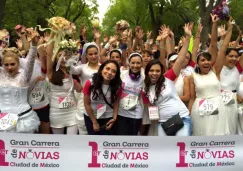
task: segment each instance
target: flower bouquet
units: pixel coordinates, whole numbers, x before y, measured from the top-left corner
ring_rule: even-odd
[[[222,3],[217,6],[212,12],[212,14],[217,15],[221,20],[225,20],[228,21],[230,17],[230,11],[228,5],[227,7],[227,3],[226,0],[223,0]]]
[[[52,59],[54,62],[55,57],[59,50],[60,49],[59,44],[64,40],[66,35],[71,35],[75,32],[76,28],[76,26],[74,24],[62,17],[57,16],[49,19],[47,19],[49,28],[46,28],[42,29],[40,25],[39,27],[42,32],[48,29],[52,31],[54,36],[53,37],[53,38],[48,40],[47,44],[48,44],[54,41],[55,43],[54,47],[54,51]]]
[[[65,53],[65,55],[68,60],[69,57],[70,59],[72,55],[78,51],[78,42],[74,41],[71,39],[67,40],[63,40],[62,42],[60,42],[58,46],[59,46],[59,50],[63,50]]]
[[[53,17],[47,20],[48,22],[48,24],[52,31],[56,32],[54,33],[62,32],[62,34],[69,35],[73,34],[72,33],[72,27],[71,22],[70,22],[64,18],[62,17]]]
[[[129,28],[130,26],[128,22],[124,20],[121,20],[117,22],[115,26],[115,29],[117,33],[122,32]]]
[[[74,57],[76,60],[76,56],[75,54],[78,50],[78,42],[76,41],[74,41],[70,39],[68,40],[64,40],[59,43],[58,46],[59,51],[63,51],[65,53],[62,53],[62,54],[58,61],[56,66],[56,70],[59,70],[61,62],[63,59],[67,62],[69,59],[73,59]]]
[[[99,20],[97,19],[95,19],[91,21],[93,29],[94,28],[98,28],[99,26]]]

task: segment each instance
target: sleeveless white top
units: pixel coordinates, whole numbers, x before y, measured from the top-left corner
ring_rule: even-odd
[[[217,78],[217,77],[213,71],[210,71],[207,75],[203,75],[195,73],[193,74],[194,76],[194,80],[196,96],[198,98],[206,99],[207,98],[212,98],[216,96],[220,96],[220,83]]]
[[[223,67],[220,74],[220,81],[221,89],[223,90],[227,90],[231,91],[239,89],[238,88],[240,83],[239,80],[240,74],[237,68],[238,67],[235,67],[231,69],[225,66],[223,66]]]
[[[183,78],[182,74],[180,74],[177,79],[175,83],[175,85],[176,91],[179,96],[183,96],[183,95],[184,91],[183,93],[184,83],[184,76]]]
[[[41,77],[46,78],[46,75],[42,72],[41,68],[41,64],[39,60],[35,60],[34,68],[32,76],[30,80],[30,88],[28,98],[29,103],[32,107],[34,109],[40,109],[48,105],[49,104],[49,100],[47,95],[46,84],[46,79],[42,81],[39,81],[36,85],[36,80],[39,76],[43,76]]]

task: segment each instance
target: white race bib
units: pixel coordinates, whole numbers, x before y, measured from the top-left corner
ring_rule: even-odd
[[[97,107],[97,119],[99,119],[106,111],[106,105],[104,104],[98,104]]]
[[[218,106],[215,102],[214,100],[208,99],[203,99],[205,100],[200,100],[199,103],[199,115],[214,115],[218,114]]]
[[[221,92],[221,99],[222,99],[224,104],[227,105],[236,103],[235,102],[235,94],[234,93],[230,91],[225,91],[225,90]]]
[[[59,100],[59,109],[66,109],[71,107],[75,105],[74,101],[70,98],[66,97],[60,97]]]
[[[149,106],[148,110],[149,108],[149,116],[150,120],[159,120],[159,117],[158,106]]]
[[[1,113],[0,116],[0,130],[9,130],[15,127],[17,123],[18,119],[18,116],[15,114],[5,113]]]
[[[35,87],[31,92],[29,97],[30,99],[30,103],[32,104],[41,102],[45,100],[44,97],[44,89],[40,87]]]
[[[121,107],[126,110],[135,110],[136,106],[138,102],[138,96],[136,95],[128,94],[124,96],[123,96],[120,102]]]

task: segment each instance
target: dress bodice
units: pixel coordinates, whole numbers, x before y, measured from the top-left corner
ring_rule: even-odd
[[[0,87],[0,108],[1,112],[9,112],[18,114],[27,110],[30,109],[30,105],[28,103],[27,99],[28,91],[28,87],[20,87],[22,88],[7,86],[9,87]]]
[[[193,74],[194,78],[195,89],[196,93],[196,97],[199,98],[210,98],[221,95],[220,94],[220,83],[217,77],[213,71],[210,71],[208,74],[204,75],[203,75],[196,73]]]

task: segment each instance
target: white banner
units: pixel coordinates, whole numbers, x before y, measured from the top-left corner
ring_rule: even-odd
[[[110,171],[118,170],[125,171],[131,169],[149,171],[175,171],[179,170],[206,171],[227,171],[231,170],[236,171],[243,171],[243,136],[237,136],[200,137],[148,137],[136,136],[132,137],[122,136],[77,136],[59,135],[15,134],[10,133],[6,134],[0,133],[0,171],[51,171],[55,170],[64,171],[112,170]]]

